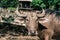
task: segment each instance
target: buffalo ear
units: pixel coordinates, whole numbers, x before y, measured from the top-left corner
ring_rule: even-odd
[[[39,23],[44,23],[50,21],[46,18],[41,18],[37,21],[39,21]]]

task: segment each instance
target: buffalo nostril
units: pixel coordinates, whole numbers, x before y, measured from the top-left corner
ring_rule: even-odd
[[[31,33],[33,36],[37,36],[39,34],[37,33],[39,32],[35,31]]]
[[[31,31],[32,34],[36,33],[34,32],[36,31]]]

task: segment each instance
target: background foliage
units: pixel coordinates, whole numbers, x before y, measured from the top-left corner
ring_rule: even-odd
[[[42,8],[46,7],[46,6],[43,1],[44,0],[32,0],[32,4],[31,2],[32,7],[36,8],[40,9],[38,8]]]
[[[34,8],[39,9],[44,9],[42,8],[46,9],[47,8],[52,10],[57,9],[58,9],[58,5],[60,5],[60,0],[32,0],[31,6]],[[0,7],[5,7],[3,8],[12,7],[16,7],[18,3],[18,0],[0,0]]]
[[[18,0],[0,0],[0,7],[6,8],[9,7],[16,7],[18,2]]]
[[[32,0],[32,3],[31,3],[33,7],[37,7],[38,5],[38,9],[40,7],[46,9],[47,8],[53,10],[58,6],[55,5],[60,5],[60,0]]]

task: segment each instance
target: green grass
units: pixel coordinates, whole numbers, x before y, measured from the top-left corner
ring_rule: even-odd
[[[17,9],[13,7],[12,7],[10,7],[6,9],[13,11]]]

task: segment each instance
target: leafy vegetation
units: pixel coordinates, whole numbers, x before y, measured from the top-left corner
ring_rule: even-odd
[[[50,0],[48,1],[49,7],[49,8],[53,10],[56,6],[57,4],[60,0]]]
[[[0,7],[6,8],[9,7],[16,7],[18,2],[18,0],[0,0]]]
[[[41,8],[39,7],[46,9],[47,8],[53,10],[58,6],[55,5],[59,5],[58,4],[60,1],[60,0],[33,0],[31,4],[32,6],[36,8],[36,7]]]
[[[8,11],[9,10],[13,11],[17,9],[13,7],[8,7]]]
[[[31,5],[35,8],[45,8],[46,6],[43,2],[43,0],[32,0],[32,1]]]
[[[60,0],[32,0],[31,6],[34,8],[43,9],[43,8],[46,9],[47,8],[53,10],[57,7],[58,3],[60,6],[59,2],[60,4]],[[17,7],[18,1],[19,0],[0,0],[0,7],[8,8],[9,7]]]

